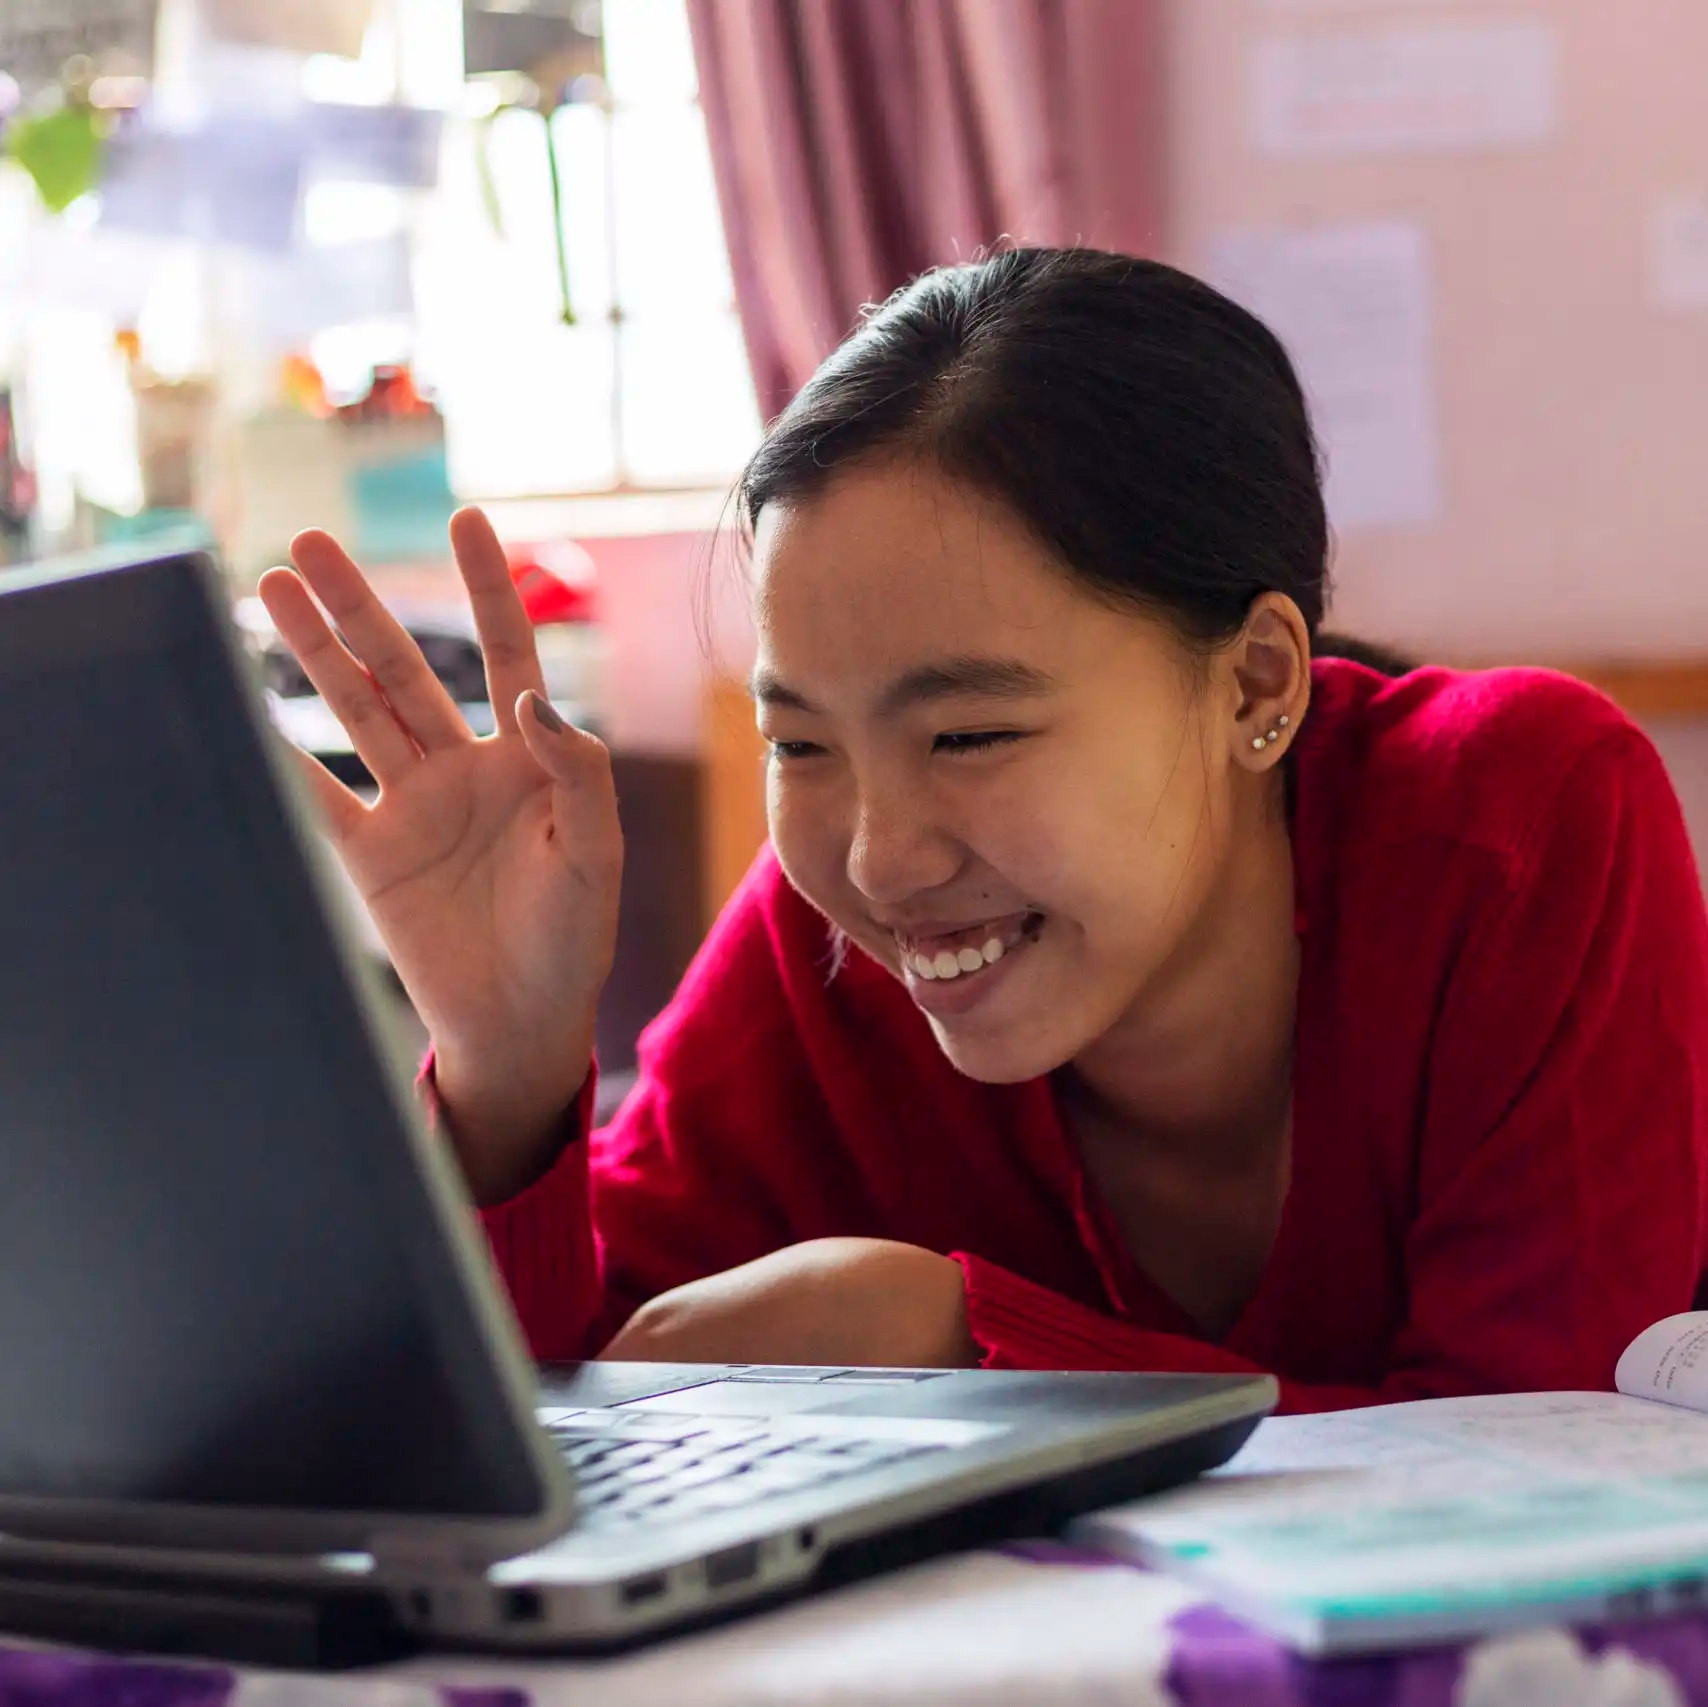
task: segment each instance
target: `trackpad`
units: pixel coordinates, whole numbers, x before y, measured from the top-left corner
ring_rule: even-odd
[[[847,1402],[851,1396],[848,1383],[718,1380],[623,1403],[613,1409],[760,1417],[824,1409]]]

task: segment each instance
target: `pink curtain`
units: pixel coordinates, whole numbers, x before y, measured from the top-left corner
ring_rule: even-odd
[[[1161,0],[688,0],[695,50],[741,317],[762,411],[776,414],[857,319],[858,310],[931,265],[967,258],[999,239],[1153,252],[1161,241]]]

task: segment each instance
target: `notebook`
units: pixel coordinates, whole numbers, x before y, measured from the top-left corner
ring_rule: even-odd
[[[1088,1516],[1072,1526],[1074,1540],[1185,1577],[1235,1612],[1312,1656],[1364,1652],[1446,1641],[1537,1623],[1588,1622],[1708,1607],[1708,1311],[1664,1319],[1636,1338],[1618,1363],[1615,1392],[1556,1392],[1435,1400],[1267,1421],[1227,1466],[1194,1487]]]

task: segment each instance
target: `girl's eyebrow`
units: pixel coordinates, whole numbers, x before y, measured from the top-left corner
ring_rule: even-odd
[[[1054,676],[1020,660],[969,655],[915,667],[901,675],[879,696],[878,714],[888,716],[918,704],[962,695],[1014,699],[1039,696],[1057,685]],[[812,713],[819,709],[804,695],[762,667],[755,671],[749,688],[760,704]]]

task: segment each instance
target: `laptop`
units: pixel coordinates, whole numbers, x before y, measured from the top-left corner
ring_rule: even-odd
[[[96,1643],[311,1665],[367,1656],[393,1641],[509,1650],[619,1646],[956,1546],[1049,1531],[1077,1514],[1183,1481],[1228,1459],[1278,1398],[1271,1378],[598,1363],[536,1371],[527,1356],[450,1155],[418,1116],[411,1058],[390,1033],[376,974],[354,949],[338,886],[235,630],[217,564],[192,550],[54,564],[0,576],[0,1176],[0,1627]]]

